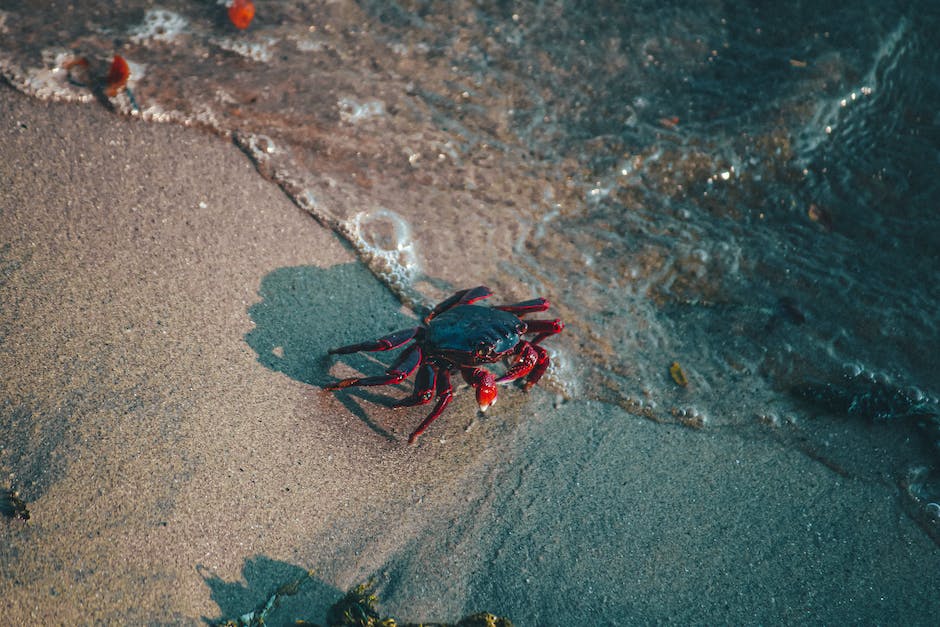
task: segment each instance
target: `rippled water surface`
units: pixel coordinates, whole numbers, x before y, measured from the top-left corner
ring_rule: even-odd
[[[457,288],[486,283],[506,302],[541,295],[550,298],[568,330],[549,342],[555,362],[547,383],[562,397],[586,397],[614,403],[641,417],[704,429],[727,428],[775,438],[848,475],[889,474],[900,486],[912,513],[936,539],[940,482],[933,472],[938,456],[940,213],[940,154],[938,12],[933,3],[794,3],[758,10],[720,2],[355,2],[259,1],[255,22],[240,32],[228,22],[223,3],[131,0],[28,3],[0,0],[0,72],[12,86],[35,97],[110,106],[119,114],[206,128],[232,138],[300,207],[350,241],[376,274],[408,304],[427,307]],[[107,99],[99,86],[115,53],[130,62],[129,91]],[[873,463],[868,454],[877,439],[890,451]],[[669,371],[675,363],[688,381],[683,387]]]

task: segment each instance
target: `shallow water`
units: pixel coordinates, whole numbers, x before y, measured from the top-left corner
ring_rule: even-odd
[[[933,41],[940,19],[932,3],[798,3],[775,9],[734,8],[720,2],[451,2],[259,2],[256,20],[242,33],[228,23],[222,3],[118,1],[29,4],[0,0],[0,72],[12,86],[35,97],[108,106],[120,114],[199,127],[230,137],[303,209],[348,240],[374,272],[409,305],[426,308],[458,288],[485,283],[505,302],[546,295],[568,326],[563,335],[545,342],[555,359],[546,384],[563,399],[600,399],[648,419],[777,440],[848,476],[891,477],[909,513],[938,539],[938,396],[940,389],[937,269],[940,255],[938,102],[940,55]],[[114,53],[129,60],[129,92],[103,98],[99,84]],[[678,362],[688,385],[678,385],[668,369]],[[69,64],[80,57],[89,60],[88,71]]]

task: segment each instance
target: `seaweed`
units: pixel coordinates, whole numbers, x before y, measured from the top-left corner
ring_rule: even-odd
[[[512,627],[511,621],[485,612],[477,613],[466,617],[455,623],[400,623],[391,617],[381,617],[376,607],[378,599],[374,592],[374,583],[370,581],[352,588],[328,610],[325,627]],[[280,587],[259,610],[251,612],[233,620],[228,620],[217,623],[218,627],[260,627],[265,625],[271,614],[278,606],[283,596],[296,594],[300,587],[312,576],[309,572],[305,575]],[[300,620],[294,623],[299,626],[314,627],[323,627],[318,623]]]
[[[298,592],[302,584],[312,577],[312,573],[308,571],[296,579],[280,586],[261,608],[245,614],[235,619],[221,621],[216,623],[217,627],[263,627],[271,613],[276,610],[284,596],[292,596]]]
[[[446,623],[398,623],[393,617],[381,618],[375,607],[378,600],[374,592],[373,583],[370,581],[353,588],[339,601],[331,607],[327,615],[327,627],[512,627],[512,623],[508,619],[498,617],[486,612],[474,614],[466,617],[454,624]]]
[[[20,496],[18,490],[7,490],[2,500],[0,500],[0,510],[4,515],[17,520],[28,521],[31,517],[25,501]]]

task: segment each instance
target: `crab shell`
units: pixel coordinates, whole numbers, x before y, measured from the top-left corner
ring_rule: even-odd
[[[513,314],[488,307],[473,305],[461,305],[453,308],[434,318],[425,330],[424,345],[429,352],[436,355],[457,366],[470,366],[496,362],[508,356],[514,351],[527,327],[526,323]]]

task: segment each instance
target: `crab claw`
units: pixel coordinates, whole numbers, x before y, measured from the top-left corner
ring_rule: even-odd
[[[496,402],[497,398],[497,389],[495,385],[489,386],[482,385],[476,388],[476,398],[481,411],[486,411],[488,407]]]
[[[475,389],[476,399],[481,410],[484,411],[491,405],[495,403],[497,398],[497,389],[495,376],[487,370],[482,368],[463,370],[464,379]]]

